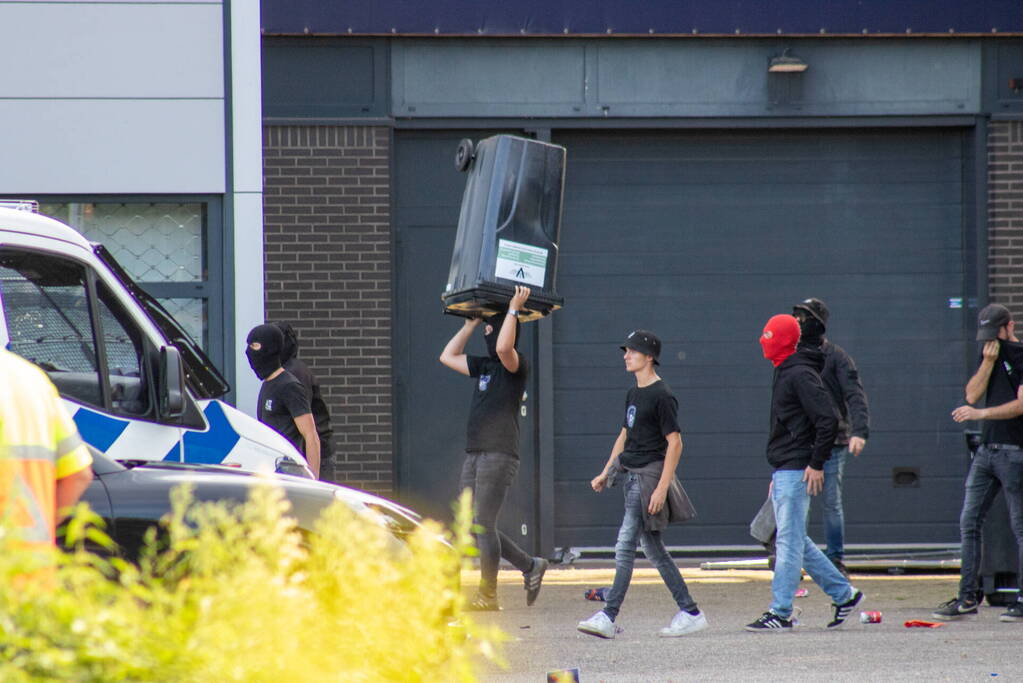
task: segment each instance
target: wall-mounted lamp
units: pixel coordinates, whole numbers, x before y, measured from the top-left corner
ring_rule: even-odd
[[[787,47],[781,55],[776,55],[770,58],[768,72],[771,73],[800,73],[808,70],[808,64],[803,60],[789,54],[789,50]]]

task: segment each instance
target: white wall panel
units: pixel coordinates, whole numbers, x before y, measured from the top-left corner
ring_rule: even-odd
[[[250,0],[250,4],[236,2],[232,5],[231,32],[231,108],[233,169],[233,192],[262,192],[262,133],[261,48],[258,3]]]
[[[0,165],[0,195],[31,194],[144,193],[223,193],[225,182],[223,101],[213,100],[0,100],[0,148],[5,162]]]
[[[262,195],[254,193],[238,193],[233,196],[234,243],[233,248],[235,298],[227,315],[234,314],[234,340],[228,340],[228,354],[234,353],[236,403],[238,408],[255,417],[260,383],[248,364],[247,358],[242,352],[248,332],[255,326],[265,322],[263,270],[263,212]]]
[[[0,98],[72,98],[76,97],[159,98],[219,98],[223,96],[223,21],[221,4],[201,4],[11,3],[0,2],[0,65],[4,65]]]
[[[233,144],[230,151],[232,155],[232,189],[226,200],[233,204],[234,303],[233,301],[235,339],[229,341],[229,352],[235,352],[235,383],[238,407],[255,417],[260,382],[251,371],[245,355],[240,352],[249,330],[264,321],[262,162],[262,141],[260,39],[258,2],[243,7],[238,3],[232,4],[231,29],[231,113]]]

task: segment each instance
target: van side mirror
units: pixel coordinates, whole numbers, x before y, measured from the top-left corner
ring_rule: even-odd
[[[161,417],[172,418],[183,416],[185,411],[185,382],[184,367],[179,350],[172,346],[163,346],[160,350],[159,404]]]

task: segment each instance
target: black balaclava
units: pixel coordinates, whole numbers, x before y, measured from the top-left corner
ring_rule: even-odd
[[[297,333],[289,322],[275,322],[274,325],[282,332],[283,340],[280,356],[281,366],[286,365],[288,361],[295,357],[297,353],[298,345]]]
[[[484,320],[484,325],[489,325],[493,328],[490,334],[486,334],[484,327],[484,337],[489,357],[494,359],[498,359],[496,347],[501,328],[507,317],[506,312],[499,312],[499,313]],[[517,349],[519,338],[517,326],[514,348]],[[518,326],[518,321],[516,317],[515,324]]]
[[[817,347],[821,346],[823,342],[825,333],[825,327],[818,319],[808,314],[804,313],[803,320],[800,324],[801,334],[799,344]]]
[[[277,369],[282,367],[281,360],[281,353],[284,341],[283,335],[280,329],[272,324],[262,324],[252,329],[249,333],[246,340],[246,355],[250,365],[259,379],[264,380]],[[250,345],[254,342],[259,342],[262,347],[258,350],[253,350]]]

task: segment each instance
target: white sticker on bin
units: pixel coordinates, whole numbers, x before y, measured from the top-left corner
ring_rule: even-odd
[[[513,280],[539,287],[543,287],[545,280],[548,250],[543,248],[521,243],[500,239],[498,243],[498,252],[495,268],[495,276],[506,279]]]

